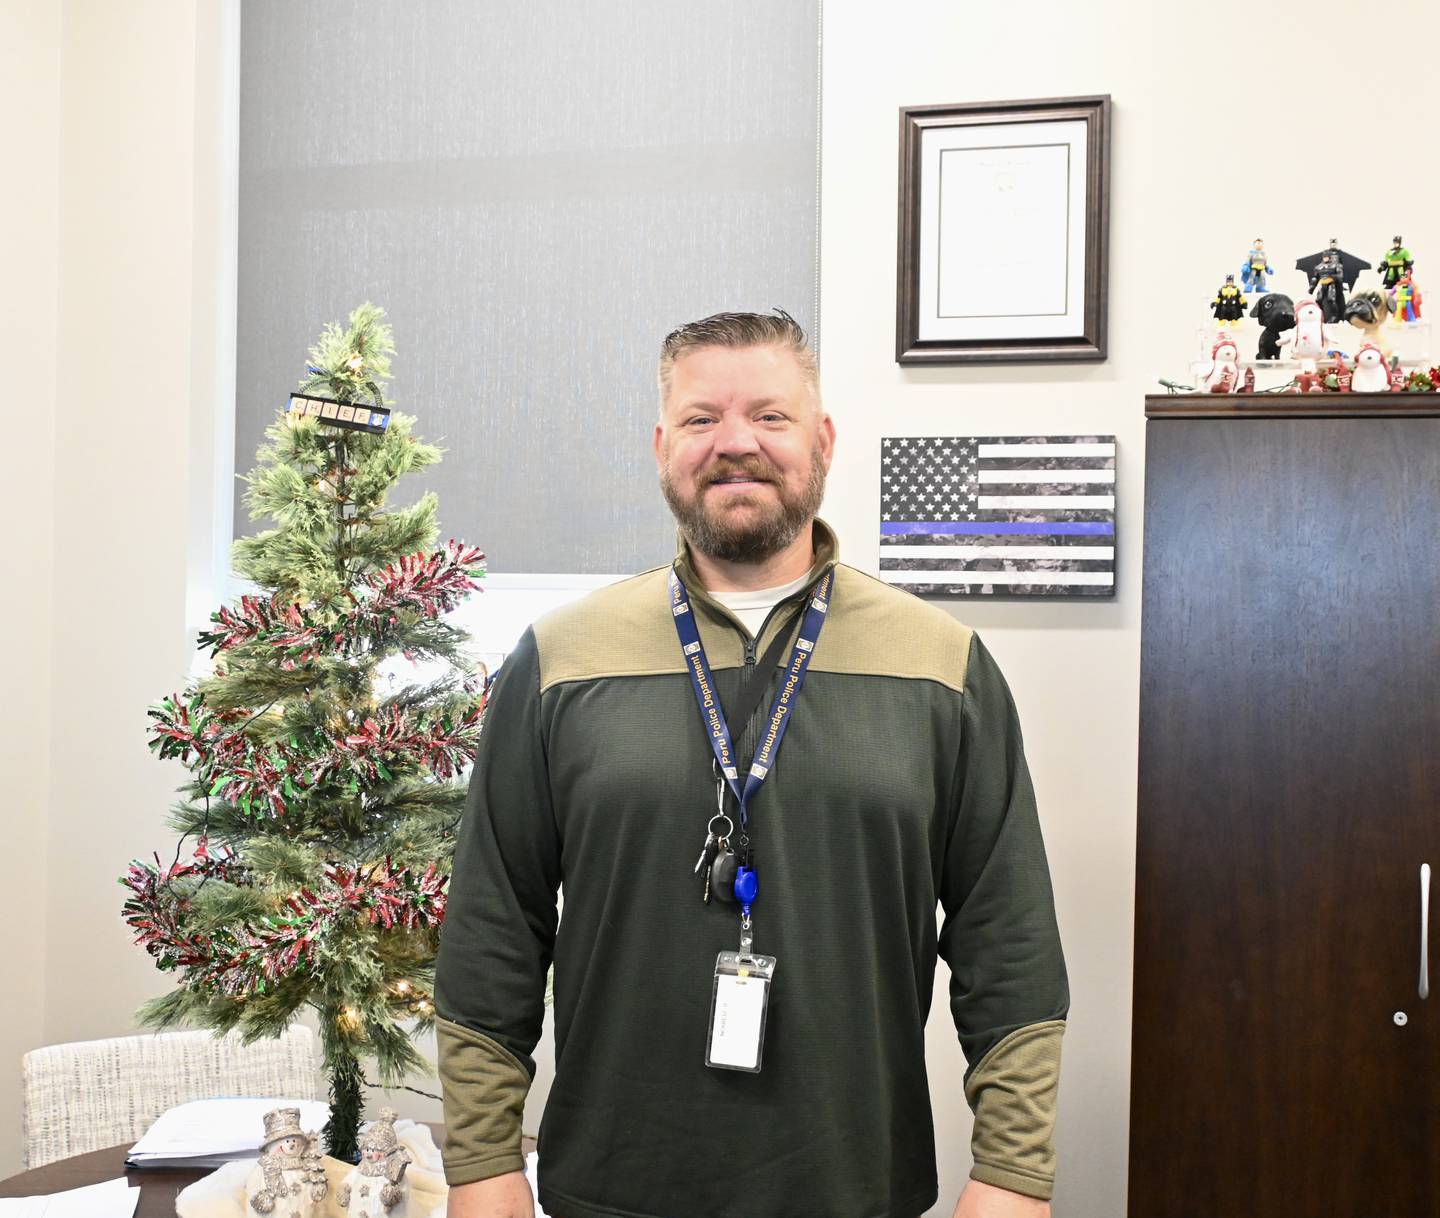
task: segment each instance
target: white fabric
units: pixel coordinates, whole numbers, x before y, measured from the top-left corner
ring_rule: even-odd
[[[0,1218],[133,1218],[142,1189],[131,1185],[124,1176],[107,1181],[52,1194],[0,1199]]]
[[[244,1046],[234,1032],[220,1039],[205,1031],[152,1034],[49,1046],[27,1053],[22,1060],[24,1166],[27,1170],[62,1158],[137,1140],[163,1111],[190,1100],[225,1095],[274,1096],[319,1099],[323,1094],[315,1035],[307,1028],[296,1024],[279,1037]]]
[[[444,1218],[447,1194],[441,1157],[427,1126],[408,1120],[395,1122],[396,1139],[410,1152],[412,1159],[405,1172],[406,1196],[404,1202],[387,1211],[387,1218]],[[248,1177],[258,1160],[251,1159],[228,1164],[184,1189],[176,1199],[177,1218],[257,1218],[247,1207],[245,1186]],[[352,1166],[326,1156],[323,1161],[329,1187],[325,1198],[315,1209],[318,1218],[351,1218],[336,1200],[340,1187],[352,1170]]]
[[[752,637],[757,636],[770,610],[782,600],[805,587],[809,577],[809,572],[794,581],[777,587],[752,591],[725,592],[711,591],[710,595],[725,608],[738,617]]]
[[[526,1157],[524,1170],[531,1188],[533,1204],[536,1218],[550,1218],[541,1205],[538,1193],[538,1153],[532,1150]]]

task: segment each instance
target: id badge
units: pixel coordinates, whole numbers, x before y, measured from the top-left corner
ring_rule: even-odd
[[[769,992],[777,958],[722,950],[717,957],[705,1064],[710,1067],[758,1073],[761,1068]]]

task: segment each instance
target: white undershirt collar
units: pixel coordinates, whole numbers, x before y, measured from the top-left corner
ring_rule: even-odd
[[[766,589],[724,592],[710,591],[708,595],[740,619],[752,636],[757,635],[770,611],[781,601],[806,587],[812,575],[808,572],[798,579],[783,585]]]

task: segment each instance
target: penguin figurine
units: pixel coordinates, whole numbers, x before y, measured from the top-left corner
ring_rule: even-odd
[[[1296,323],[1293,335],[1281,340],[1282,344],[1289,342],[1292,356],[1304,366],[1308,364],[1310,372],[1314,370],[1314,361],[1324,354],[1327,345],[1324,329],[1323,311],[1315,299],[1307,298],[1299,301],[1295,308]]]
[[[1231,393],[1239,389],[1240,375],[1238,364],[1238,349],[1233,338],[1221,335],[1212,348],[1211,359],[1201,378],[1201,385],[1206,393]]]
[[[1372,343],[1366,343],[1357,353],[1355,366],[1351,380],[1351,391],[1359,393],[1381,393],[1390,391],[1390,373],[1381,350],[1378,346]]]

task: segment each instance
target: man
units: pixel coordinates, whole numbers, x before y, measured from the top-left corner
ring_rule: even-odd
[[[717,314],[668,336],[660,360],[661,412],[653,440],[660,480],[683,537],[676,562],[605,589],[537,623],[507,660],[492,697],[457,851],[436,987],[451,1218],[528,1218],[533,1213],[519,1153],[521,1115],[541,1028],[547,967],[554,958],[556,1073],[541,1127],[540,1203],[557,1218],[916,1218],[936,1201],[936,1169],[923,1040],[937,951],[952,967],[951,1008],[969,1064],[963,1090],[976,1113],[972,1176],[955,1209],[956,1218],[1033,1218],[1049,1214],[1055,1088],[1068,995],[1045,857],[1013,704],[995,664],[973,633],[942,611],[835,561],[835,535],[817,517],[835,439],[802,330],[786,315]],[[564,918],[557,923],[555,894],[564,881]]]

